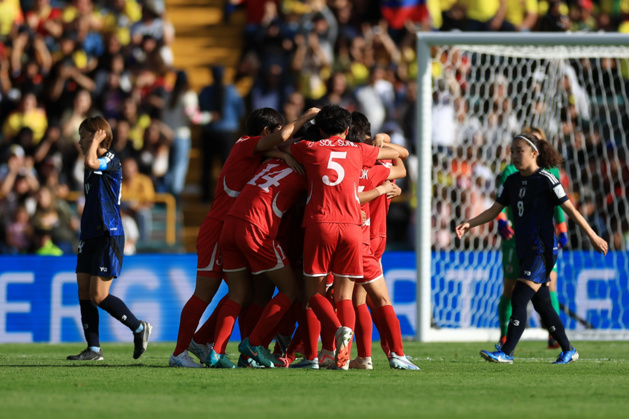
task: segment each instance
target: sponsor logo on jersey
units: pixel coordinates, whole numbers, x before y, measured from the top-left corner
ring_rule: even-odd
[[[524,197],[526,192],[526,188],[520,188],[519,193],[519,198],[523,198]]]

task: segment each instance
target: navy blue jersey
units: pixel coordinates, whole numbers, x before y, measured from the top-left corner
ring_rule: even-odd
[[[547,257],[557,254],[557,246],[553,223],[554,207],[560,205],[569,199],[558,179],[546,170],[540,168],[530,176],[522,176],[519,171],[509,176],[498,191],[496,202],[504,206],[509,206],[513,214],[514,220],[513,224],[516,242],[516,253],[519,260],[536,255],[543,254]]]
[[[113,151],[109,150],[105,155],[99,158],[101,166],[97,171],[86,167],[84,174],[84,182],[85,204],[81,220],[81,229],[80,236],[81,240],[105,236],[120,236],[124,234],[120,213],[120,205],[122,174],[122,169],[120,159]]]

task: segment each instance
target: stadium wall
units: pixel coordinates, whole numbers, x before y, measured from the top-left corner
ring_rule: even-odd
[[[83,337],[78,304],[75,270],[76,256],[48,257],[26,256],[11,257],[1,256],[0,261],[0,343],[39,342],[49,343],[82,342]],[[176,341],[180,311],[194,290],[196,268],[196,255],[160,255],[138,255],[125,257],[123,275],[114,281],[111,292],[124,300],[138,317],[149,321],[155,325],[152,341]],[[629,284],[627,270],[597,269],[597,260],[591,258],[591,253],[570,252],[571,264],[564,266],[559,282],[559,298],[576,317],[562,313],[562,319],[569,330],[584,329],[584,324],[575,318],[580,317],[596,329],[617,330],[625,332],[624,325],[629,324]],[[473,268],[465,262],[471,258],[479,258],[477,252],[455,252],[459,264],[445,267],[444,280],[432,282],[433,305],[441,312],[433,318],[439,328],[438,320],[444,316],[449,320],[440,327],[443,329],[469,328],[497,332],[498,322],[496,310],[501,286],[484,287],[483,283],[489,281],[500,285],[499,266],[484,266]],[[411,252],[386,252],[382,262],[390,294],[405,337],[412,338],[416,335],[417,306],[415,253]],[[130,342],[129,330],[105,313],[101,313],[101,341],[106,342]],[[480,289],[493,294],[489,300],[494,303],[479,306],[474,305]],[[204,321],[227,290],[223,284],[202,320]],[[629,255],[623,252],[615,255],[621,266],[627,266]],[[484,252],[489,260],[501,261],[494,252]],[[239,340],[238,327],[234,327],[232,339]],[[487,333],[482,340],[494,340],[494,334]],[[532,328],[539,327],[534,317],[531,323]],[[439,301],[440,296],[448,296],[447,300]],[[380,339],[375,329],[374,340]],[[570,266],[579,266],[578,271]]]

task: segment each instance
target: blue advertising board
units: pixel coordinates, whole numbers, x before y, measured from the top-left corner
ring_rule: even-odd
[[[0,342],[81,342],[83,337],[77,294],[75,267],[76,256],[47,257],[29,256],[1,256],[0,261]],[[176,341],[181,309],[194,291],[196,270],[196,254],[172,255],[155,254],[126,256],[122,273],[112,284],[111,293],[123,299],[138,318],[147,320],[155,325],[152,341]],[[560,271],[559,296],[569,309],[592,324],[595,328],[612,329],[627,329],[629,320],[629,290],[627,276],[629,259],[625,253],[608,254],[609,260],[601,261],[602,257],[580,252],[570,252],[571,263],[566,263]],[[461,264],[433,265],[433,309],[436,319],[445,316],[450,319],[447,327],[498,327],[496,304],[501,291],[500,286],[479,287],[474,280],[501,283],[501,278],[486,278],[487,266],[472,266],[465,263],[466,253],[455,253]],[[386,252],[382,261],[389,292],[400,323],[403,336],[414,336],[416,327],[416,282],[415,255],[411,252]],[[101,310],[100,333],[102,342],[120,341],[130,342],[130,330]],[[203,317],[204,321],[227,290],[224,283]],[[568,329],[583,327],[574,319],[564,314],[562,318]],[[479,304],[473,303],[478,294],[491,303]],[[460,278],[472,278],[467,281],[469,293],[462,287]],[[238,328],[234,327],[232,339],[239,340]],[[443,302],[440,296],[446,294],[452,297]],[[500,269],[491,269],[491,275],[498,274]],[[374,329],[374,339],[380,338]],[[483,275],[474,273],[482,269]]]

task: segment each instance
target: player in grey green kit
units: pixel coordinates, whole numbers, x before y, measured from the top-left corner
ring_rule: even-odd
[[[509,320],[512,312],[511,301],[511,294],[518,278],[519,266],[515,249],[516,241],[513,237],[513,230],[511,226],[513,222],[513,216],[508,206],[498,216],[499,233],[503,239],[501,245],[504,280],[503,281],[503,292],[500,298],[498,308],[500,332],[500,340],[497,349],[505,342]],[[557,206],[554,211],[554,217],[557,233],[557,240],[560,248],[564,248],[568,239],[565,217],[562,208]],[[551,302],[555,311],[559,314],[560,308],[556,290],[557,282],[557,264],[555,264],[550,275],[550,283],[549,287]],[[502,185],[509,176],[518,171],[511,162],[503,171],[499,177],[497,186]],[[522,133],[529,133],[546,142],[545,133],[540,127],[523,128]],[[558,343],[549,334],[548,349],[558,348]],[[558,179],[560,179],[559,168],[553,167],[548,171]]]

